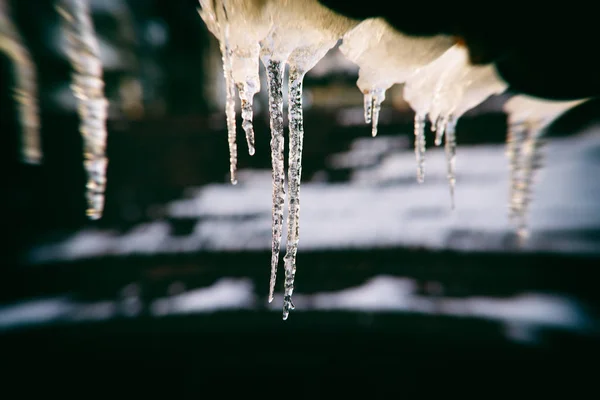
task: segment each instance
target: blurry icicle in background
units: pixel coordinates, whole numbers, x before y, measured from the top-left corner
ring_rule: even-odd
[[[8,0],[0,0],[0,51],[6,54],[13,64],[15,86],[14,91],[14,97],[18,104],[19,120],[23,130],[21,142],[21,157],[24,162],[38,165],[42,159],[38,105],[38,92],[35,66],[18,30],[11,18]]]
[[[588,100],[586,99],[571,101],[548,101],[521,95],[512,98],[505,104],[504,110],[508,115],[508,125],[506,154],[509,160],[510,168],[509,209],[509,218],[515,226],[517,234],[522,244],[529,235],[527,223],[527,214],[532,198],[532,189],[535,173],[541,166],[543,158],[541,137],[546,127],[550,125],[555,119],[570,109]]]
[[[98,44],[87,0],[61,0],[57,6],[57,10],[62,18],[64,33],[67,37],[67,46],[66,53],[73,67],[72,82],[72,90],[78,102],[78,110],[80,118],[80,131],[83,137],[84,145],[84,163],[88,178],[86,189],[86,197],[88,205],[87,212],[88,218],[97,219],[101,218],[104,206],[104,195],[106,184],[106,174],[107,160],[105,153],[107,133],[106,128],[107,109],[108,103],[104,95],[103,71]]]

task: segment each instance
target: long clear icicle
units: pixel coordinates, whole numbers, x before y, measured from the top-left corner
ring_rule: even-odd
[[[217,19],[220,29],[221,38],[219,41],[223,65],[223,71],[226,89],[226,119],[228,134],[228,142],[230,157],[230,180],[233,185],[237,184],[236,174],[237,166],[236,120],[235,101],[235,83],[233,78],[232,61],[232,50],[229,44],[229,31],[230,27],[227,18],[226,5],[226,1],[224,0],[217,6],[216,11]]]
[[[34,64],[21,36],[11,18],[8,4],[6,0],[0,0],[0,51],[6,54],[13,64],[15,82],[14,97],[18,104],[19,120],[23,130],[21,145],[21,157],[24,162],[34,164],[40,163],[42,159],[42,154],[39,125],[39,118],[37,98],[38,93],[36,72]]]
[[[303,125],[302,97],[303,91],[303,79],[305,72],[290,64],[289,73],[289,93],[288,97],[289,137],[288,195],[287,246],[285,258],[285,280],[283,314],[283,320],[288,319],[289,311],[294,309],[292,298],[296,268],[296,258],[299,239],[300,186],[301,180],[301,167],[304,130]]]
[[[425,142],[425,115],[420,114],[416,112],[414,122],[414,131],[415,141],[414,143],[416,160],[417,162],[417,180],[419,183],[423,183],[425,174],[424,170],[425,156],[426,143]]]
[[[447,176],[449,183],[451,203],[451,208],[455,209],[455,185],[456,181],[455,172],[456,142],[455,128],[457,120],[452,116],[443,119],[443,124],[438,126],[437,130],[438,132],[442,131],[442,135],[445,135],[445,149],[447,165]]]
[[[88,204],[87,214],[90,219],[101,219],[104,206],[104,195],[106,183],[106,175],[107,159],[105,155],[106,141],[106,123],[108,102],[104,96],[104,86],[102,66],[98,44],[92,21],[88,2],[84,0],[62,0],[57,8],[63,20],[64,32],[68,39],[67,55],[72,65],[74,72],[72,76],[72,90],[78,101],[78,110],[81,121],[80,129],[84,142],[84,163],[88,176],[86,196]]]
[[[271,268],[269,298],[269,302],[273,301],[282,232],[283,218],[283,209],[285,201],[285,193],[284,182],[285,178],[284,163],[284,137],[283,114],[283,80],[285,68],[285,62],[280,60],[276,60],[263,55],[262,60],[265,66],[267,74],[267,81],[269,101],[271,140],[272,176],[272,245]]]

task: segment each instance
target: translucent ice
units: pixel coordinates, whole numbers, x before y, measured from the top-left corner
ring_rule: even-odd
[[[273,209],[271,274],[269,300],[273,300],[282,231],[283,215],[283,204],[285,198],[283,160],[283,101],[282,84],[285,63],[289,64],[289,128],[290,140],[288,182],[289,189],[288,206],[288,233],[285,260],[285,276],[283,318],[287,319],[290,310],[294,309],[291,297],[293,293],[296,268],[296,256],[299,237],[299,217],[302,143],[304,134],[302,112],[302,81],[304,76],[338,41],[356,22],[334,14],[315,0],[296,1],[288,0],[272,0],[267,5],[273,24],[269,34],[261,43],[261,59],[267,70],[268,78],[271,127],[271,150],[273,169]]]
[[[225,1],[216,1],[200,0],[201,7],[199,13],[209,29],[218,40],[222,57],[223,69],[226,91],[226,103],[225,108],[229,150],[230,158],[230,180],[232,184],[236,184],[237,154],[236,131],[235,96],[235,83],[233,79],[232,68],[232,53],[229,38],[230,25],[228,21],[228,15],[225,8]]]
[[[397,31],[381,18],[371,18],[364,21],[344,35],[343,43],[339,48],[347,58],[359,66],[359,78],[356,84],[365,96],[365,121],[373,124],[372,133],[374,137],[377,132],[377,115],[381,102],[385,97],[386,90],[396,83],[403,83],[417,70],[433,61],[444,53],[455,42],[452,38],[441,36],[428,38],[407,36]]]
[[[528,207],[531,201],[532,186],[535,172],[541,165],[542,158],[540,137],[546,127],[562,114],[568,110],[586,101],[587,99],[572,101],[550,101],[538,99],[527,96],[520,95],[512,98],[505,103],[504,110],[508,116],[507,151],[506,151],[510,166],[509,211],[509,217],[516,227],[519,238],[522,242],[528,237],[527,218]]]
[[[36,71],[31,57],[17,28],[12,21],[7,0],[0,0],[0,51],[6,54],[13,64],[15,84],[14,97],[18,104],[19,119],[23,130],[21,152],[23,161],[34,164],[40,163],[42,156],[42,152],[40,140]]]
[[[454,162],[456,150],[455,126],[459,117],[469,110],[480,104],[492,95],[504,92],[508,86],[498,76],[493,66],[481,66],[469,64],[467,49],[458,44],[453,46],[437,59],[414,73],[409,77],[404,89],[405,100],[409,103],[417,115],[422,116],[427,115],[432,125],[432,129],[436,131],[436,145],[440,145],[445,133],[446,137],[446,150],[448,166],[448,176],[450,187],[452,208],[454,205],[454,187],[455,181]],[[423,151],[417,152],[418,170],[418,179],[423,180]]]
[[[87,214],[90,219],[99,219],[102,215],[104,204],[104,195],[106,184],[106,175],[107,159],[105,155],[106,139],[106,123],[108,102],[104,96],[104,86],[102,64],[100,58],[99,48],[87,0],[61,0],[56,8],[63,19],[63,28],[68,40],[66,52],[74,71],[72,75],[72,90],[78,101],[78,110],[80,118],[80,129],[84,142],[84,163],[88,176],[86,196],[88,204]]]

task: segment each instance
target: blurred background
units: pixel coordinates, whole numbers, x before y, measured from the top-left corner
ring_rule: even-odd
[[[255,100],[256,155],[248,156],[242,129],[238,129],[239,185],[228,184],[228,152],[224,110],[225,94],[219,48],[198,15],[196,0],[90,0],[101,49],[109,108],[107,155],[109,159],[105,214],[99,222],[85,219],[85,177],[75,100],[69,87],[71,67],[64,53],[58,15],[51,0],[11,1],[13,16],[37,67],[44,163],[38,167],[18,162],[20,128],[12,95],[13,76],[9,57],[2,56],[0,80],[2,257],[0,271],[0,358],[18,372],[27,367],[26,379],[72,373],[91,383],[100,378],[89,371],[102,365],[105,385],[135,383],[131,374],[188,391],[221,377],[259,376],[259,386],[276,377],[317,398],[319,393],[309,391],[338,377],[354,375],[362,378],[342,387],[350,392],[360,383],[379,390],[441,372],[451,374],[482,366],[573,374],[585,381],[587,360],[600,354],[600,301],[595,271],[600,264],[600,127],[598,101],[590,101],[566,113],[547,130],[543,169],[537,174],[530,216],[531,239],[520,248],[508,222],[508,162],[505,157],[506,117],[501,108],[509,95],[493,97],[464,116],[458,123],[456,210],[451,212],[444,153],[429,136],[425,184],[417,184],[413,145],[413,113],[403,100],[401,85],[390,90],[381,112],[379,136],[373,139],[363,120],[362,95],[356,87],[357,69],[334,48],[306,77],[302,204],[294,312],[282,322],[282,267],[275,302],[267,303],[270,262],[271,208],[270,136],[265,85]],[[374,381],[387,372],[398,375],[392,380]]]

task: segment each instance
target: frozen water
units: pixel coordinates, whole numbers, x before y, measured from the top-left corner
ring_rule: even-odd
[[[344,35],[343,42],[340,48],[341,52],[351,61],[359,65],[359,78],[356,84],[365,96],[365,121],[372,124],[372,136],[377,134],[377,122],[376,114],[388,88],[397,83],[403,83],[414,73],[437,58],[453,44],[453,39],[445,36],[439,36],[428,38],[407,36],[395,30],[381,18],[371,18],[364,21]]]
[[[86,195],[88,205],[87,214],[90,219],[99,219],[102,215],[104,204],[104,195],[106,184],[106,172],[107,160],[105,153],[107,132],[106,123],[108,102],[104,96],[104,87],[103,74],[98,45],[87,0],[60,0],[57,9],[62,18],[64,33],[68,37],[66,53],[73,67],[72,82],[72,90],[78,101],[78,110],[80,118],[80,129],[84,142],[84,163],[88,176]]]
[[[39,164],[42,159],[42,154],[40,134],[37,92],[37,83],[36,70],[30,55],[18,30],[11,18],[9,7],[7,0],[0,0],[0,52],[5,53],[13,64],[15,84],[14,97],[18,104],[19,119],[23,130],[21,152],[23,161],[32,164]]]
[[[443,138],[446,134],[446,150],[448,169],[448,177],[451,195],[451,207],[454,208],[454,187],[455,181],[454,160],[456,152],[456,145],[455,128],[457,121],[464,113],[480,104],[492,95],[504,92],[508,86],[498,76],[493,66],[483,66],[473,65],[469,63],[467,50],[463,45],[457,44],[450,48],[436,60],[420,69],[408,78],[404,90],[405,99],[420,118],[415,120],[415,133],[419,122],[419,133],[422,128],[420,122],[423,116],[428,116],[436,135],[435,144],[440,145]],[[422,168],[420,164],[423,159],[424,150],[416,150],[419,167],[418,179],[422,180]]]
[[[521,95],[512,98],[505,104],[504,109],[508,116],[507,148],[506,153],[509,160],[510,170],[509,218],[515,223],[518,236],[523,241],[528,238],[527,213],[531,200],[533,180],[535,172],[541,165],[542,158],[540,137],[547,126],[566,111],[582,103],[588,99],[572,101],[548,101]]]

